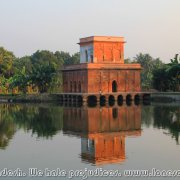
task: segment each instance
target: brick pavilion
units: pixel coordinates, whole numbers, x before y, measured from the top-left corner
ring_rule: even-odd
[[[141,92],[140,79],[140,74],[141,68],[140,64],[124,64],[124,46],[125,42],[123,37],[101,36],[90,36],[92,37],[81,38],[79,43],[80,47],[80,64],[70,65],[64,67],[63,72],[63,87],[64,93],[103,93],[130,92]]]

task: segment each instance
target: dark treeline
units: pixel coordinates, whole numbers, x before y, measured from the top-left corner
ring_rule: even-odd
[[[7,50],[0,46],[0,94],[11,93],[15,93],[20,92],[25,93],[40,92],[38,93],[51,92],[62,92],[62,74],[61,70],[64,65],[72,64],[76,64],[80,62],[80,54],[78,53],[71,55],[69,53],[61,51],[57,51],[54,53],[46,50],[38,51],[30,56],[26,56],[19,58],[15,57],[14,53]],[[141,74],[142,90],[156,89],[160,91],[180,91],[180,59],[177,54],[168,64],[164,64],[159,58],[152,58],[149,54],[145,54],[139,53],[133,60],[125,59],[125,63],[140,63],[143,69]]]
[[[62,77],[61,70],[63,65],[79,63],[80,58],[79,52],[72,55],[66,52],[60,51],[56,51],[55,53],[45,50],[40,51],[36,51],[35,53],[30,56],[25,56],[20,58],[16,58],[13,53],[7,50],[0,46],[0,85],[1,93],[13,92],[14,90],[18,88],[18,92],[24,92],[22,93],[33,92],[38,92],[42,93],[47,92],[53,92],[57,91],[60,92],[62,88]]]
[[[133,60],[129,59],[125,59],[125,63],[140,63],[143,69],[141,73],[141,77],[142,89],[145,90],[155,89],[161,91],[180,91],[180,59],[178,56],[178,54],[175,55],[174,59],[172,59],[171,58],[170,63],[166,64],[162,62],[159,58],[154,58],[149,55],[150,54],[145,54],[139,53]]]

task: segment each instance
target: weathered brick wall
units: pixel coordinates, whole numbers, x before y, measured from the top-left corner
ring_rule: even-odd
[[[138,92],[141,90],[140,83],[140,70],[89,70],[88,73],[88,92],[91,93],[96,92],[94,93],[99,93],[100,91],[103,93],[112,92],[112,85],[113,81],[116,81],[117,85],[117,91],[120,92]]]
[[[103,63],[101,62],[113,62],[124,63],[124,43],[122,42],[94,42],[94,60],[95,64],[97,62]]]
[[[67,93],[75,92],[77,93],[81,93],[79,92],[83,93],[87,92],[87,82],[88,84],[87,77],[87,70],[77,70],[75,71],[67,71],[63,72],[63,91]]]
[[[63,81],[64,92],[70,92],[95,93],[99,93],[100,91],[103,93],[112,92],[112,85],[113,81],[116,81],[117,85],[117,91],[120,92],[138,92],[141,90],[140,83],[140,70],[106,70],[90,69],[88,70],[89,71],[85,70],[67,71],[63,73],[63,77],[64,83]]]

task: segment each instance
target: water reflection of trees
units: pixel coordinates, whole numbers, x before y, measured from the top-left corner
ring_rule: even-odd
[[[11,113],[8,109],[8,105],[5,104],[1,104],[0,107],[0,147],[1,149],[5,149],[8,146],[9,142],[13,137],[13,135],[14,135],[16,131],[16,127],[14,123],[13,118],[14,117],[10,116]]]
[[[169,130],[169,132],[176,141],[178,145],[179,144],[180,128],[180,108],[176,106],[172,107],[168,106],[155,106],[154,109],[154,127],[165,129]]]
[[[23,129],[28,132],[32,132],[33,135],[37,135],[37,137],[43,137],[47,138],[51,137],[57,133],[58,131],[62,129],[63,123],[62,119],[63,115],[63,111],[62,107],[52,105],[30,105],[4,104],[0,104],[0,148],[4,148],[8,145],[9,141],[13,136],[17,129]]]
[[[147,106],[143,106],[142,111],[142,115],[141,113],[142,119],[142,125],[146,126],[148,128],[152,126],[159,129],[164,129],[168,130],[168,135],[169,133],[172,137],[172,138],[176,140],[177,144],[179,144],[180,128],[180,110],[179,106],[172,104],[167,105],[163,104],[161,105]]]
[[[142,111],[142,115],[141,113],[142,119],[142,124],[146,126],[148,128],[153,125],[153,106],[143,106]]]
[[[134,122],[139,127],[141,118],[143,124],[147,127],[153,126],[157,128],[167,129],[174,139],[179,143],[180,129],[180,108],[177,106],[169,107],[171,106],[143,106],[142,110],[136,106],[128,106],[126,107],[122,106],[119,108],[89,108],[88,111],[85,107],[79,108],[71,108],[73,107],[65,108],[55,105],[45,105],[41,104],[37,105],[29,104],[0,104],[0,148],[3,149],[8,146],[9,142],[13,137],[17,129],[22,129],[27,132],[31,133],[39,138],[50,138],[55,135],[61,130],[63,129],[64,133],[68,131],[85,133],[84,132],[91,132],[103,133],[107,132],[125,130],[126,124],[129,129],[133,123],[132,119],[136,117],[138,124]],[[65,122],[63,125],[63,121]]]
[[[23,129],[28,131],[32,131],[32,134],[37,134],[38,137],[43,137],[47,138],[51,137],[56,134],[59,130],[61,130],[63,125],[62,122],[62,117],[63,115],[62,108],[54,106],[31,106],[25,105],[27,106],[22,106],[19,110],[19,111],[14,113],[14,120],[16,124],[19,128],[23,128]]]

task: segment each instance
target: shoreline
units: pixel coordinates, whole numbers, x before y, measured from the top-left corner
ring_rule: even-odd
[[[46,103],[53,102],[59,102],[61,101],[60,96],[62,94],[56,94],[44,93],[42,94],[21,94],[9,95],[11,94],[5,95],[0,95],[0,103],[11,103],[15,102],[22,103],[43,103],[48,102]],[[150,93],[150,101],[153,102],[167,103],[172,102],[180,102],[180,92],[158,92],[154,93]]]

